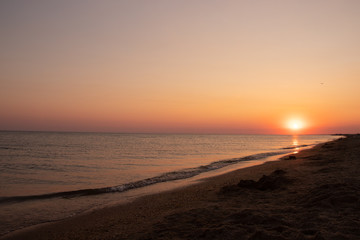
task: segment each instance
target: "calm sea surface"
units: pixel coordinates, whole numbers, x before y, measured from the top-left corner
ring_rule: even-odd
[[[33,132],[0,132],[0,235],[13,230],[43,222],[53,221],[70,216],[107,203],[121,199],[123,193],[132,191],[162,182],[178,181],[248,161],[262,161],[268,157],[297,151],[303,147],[307,147],[339,137],[324,135],[291,136],[277,135],[215,135],[127,134],[105,133],[67,133]]]

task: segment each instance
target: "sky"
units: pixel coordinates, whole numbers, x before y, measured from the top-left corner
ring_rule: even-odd
[[[295,121],[303,127],[296,132],[303,134],[356,133],[360,131],[360,0],[276,0],[202,1],[166,0],[90,1],[66,0],[62,1],[4,0],[0,2],[0,130],[60,131],[178,133],[275,134],[288,134],[293,132],[288,125]]]

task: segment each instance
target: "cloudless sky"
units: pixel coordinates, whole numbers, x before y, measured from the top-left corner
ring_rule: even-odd
[[[134,0],[124,1],[68,1],[2,0],[0,4],[0,129],[7,130],[97,131],[135,132],[234,133],[287,133],[286,124],[290,119],[299,119],[304,125],[303,133],[360,133],[360,1],[354,0],[212,1]]]

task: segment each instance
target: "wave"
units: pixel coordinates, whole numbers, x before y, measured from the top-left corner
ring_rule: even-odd
[[[71,198],[83,196],[97,195],[106,193],[123,192],[133,189],[144,187],[158,183],[171,181],[184,179],[192,177],[200,174],[206,172],[222,168],[232,164],[238,163],[244,161],[257,160],[272,156],[289,153],[292,151],[277,151],[275,152],[270,152],[255,154],[239,158],[235,158],[213,162],[207,165],[203,165],[198,167],[184,169],[176,171],[165,173],[158,176],[120,185],[100,188],[84,189],[77,190],[52,193],[37,195],[20,196],[2,197],[0,199],[0,204],[12,202],[20,202],[32,200],[38,200],[54,198],[58,197],[67,198]]]
[[[300,145],[288,147],[280,148],[283,149],[293,149],[306,147],[315,145],[317,144],[309,144],[307,145]]]
[[[6,147],[0,146],[0,149],[9,150],[17,150],[20,148],[14,147]]]

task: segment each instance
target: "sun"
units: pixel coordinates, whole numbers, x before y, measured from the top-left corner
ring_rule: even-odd
[[[297,123],[293,123],[290,127],[292,128],[290,129],[296,130],[300,129],[300,125]]]
[[[298,131],[302,129],[303,129],[305,124],[304,123],[301,119],[292,119],[287,122],[287,128],[294,131]]]

